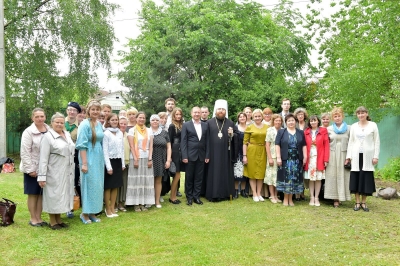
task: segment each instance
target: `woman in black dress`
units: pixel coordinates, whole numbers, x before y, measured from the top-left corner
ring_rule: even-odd
[[[171,119],[172,123],[169,126],[168,131],[170,140],[172,144],[172,160],[176,166],[176,173],[174,177],[172,182],[169,202],[175,204],[179,204],[182,202],[176,198],[176,194],[180,177],[180,172],[185,172],[185,166],[182,162],[181,157],[180,145],[181,137],[181,133],[183,122],[183,114],[181,108],[174,108],[171,114]]]
[[[246,198],[248,197],[245,191],[246,183],[248,178],[246,178],[243,174],[243,146],[244,130],[245,132],[247,126],[246,125],[247,117],[245,113],[244,112],[240,112],[237,116],[238,122],[237,126],[238,128],[237,137],[236,148],[238,151],[238,155],[237,160],[234,165],[235,188],[235,193],[234,198],[238,198],[239,194],[239,182],[241,190],[240,193],[242,197]]]
[[[162,187],[162,179],[164,170],[170,168],[171,156],[171,146],[169,136],[167,132],[159,125],[160,117],[154,113],[150,118],[150,123],[154,138],[153,139],[153,168],[155,180],[154,182],[155,196],[155,203],[157,208],[161,208],[160,200],[160,196]]]

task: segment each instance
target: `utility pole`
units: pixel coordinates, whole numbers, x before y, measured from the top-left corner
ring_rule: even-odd
[[[6,132],[6,103],[5,82],[5,60],[4,37],[4,0],[0,0],[0,158],[7,156]]]

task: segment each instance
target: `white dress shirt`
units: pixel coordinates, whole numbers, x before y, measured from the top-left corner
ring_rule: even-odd
[[[202,132],[201,121],[197,122],[196,122],[193,118],[192,121],[194,125],[197,135],[199,139],[200,141],[202,136]]]

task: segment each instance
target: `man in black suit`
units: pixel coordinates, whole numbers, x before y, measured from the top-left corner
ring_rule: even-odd
[[[181,134],[181,141],[180,145],[182,154],[182,161],[187,164],[185,178],[185,189],[187,200],[187,205],[191,206],[193,202],[202,205],[203,203],[200,199],[200,195],[202,184],[203,174],[205,163],[208,163],[209,159],[209,154],[207,132],[208,125],[205,123],[200,121],[201,110],[197,106],[192,108],[191,114],[192,120],[183,124]]]

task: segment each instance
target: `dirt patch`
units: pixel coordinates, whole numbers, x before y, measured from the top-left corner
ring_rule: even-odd
[[[392,187],[396,189],[399,193],[400,189],[400,182],[396,182],[384,180],[382,180],[378,178],[376,178],[375,181],[376,187],[377,189],[380,188]]]

